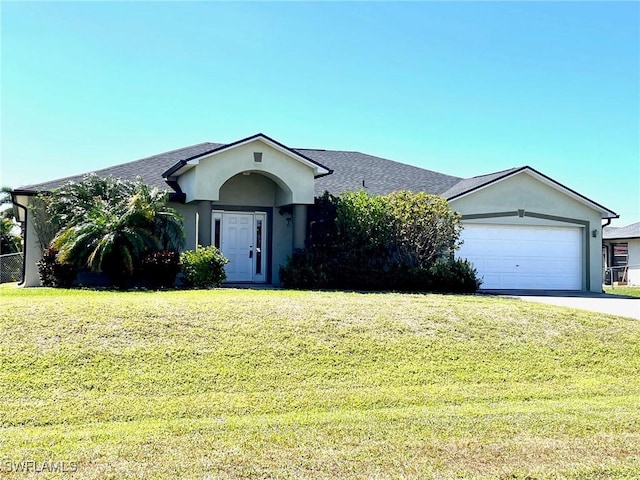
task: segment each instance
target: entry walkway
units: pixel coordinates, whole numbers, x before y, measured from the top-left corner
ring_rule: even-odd
[[[529,301],[579,309],[600,313],[605,313],[620,316],[632,318],[640,320],[640,298],[624,296],[612,295],[601,293],[571,292],[551,291],[547,292],[535,291],[491,291],[487,290],[480,293],[491,295],[507,296]]]

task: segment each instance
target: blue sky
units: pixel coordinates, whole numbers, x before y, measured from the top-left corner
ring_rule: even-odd
[[[204,141],[230,142],[261,131],[292,147],[356,150],[455,175],[467,177],[527,164],[622,215],[618,226],[640,221],[640,4],[636,2],[450,2],[362,3],[76,2],[1,2],[1,184],[13,187],[85,172]]]

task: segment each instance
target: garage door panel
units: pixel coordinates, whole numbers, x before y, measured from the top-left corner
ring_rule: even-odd
[[[483,281],[482,289],[541,289],[580,290],[582,286],[582,232],[580,228],[566,227],[503,226],[491,225],[466,225],[462,234],[463,244],[457,256],[469,259],[474,265]]]

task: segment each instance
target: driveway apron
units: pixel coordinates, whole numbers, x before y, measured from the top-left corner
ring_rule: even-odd
[[[599,313],[603,313],[637,319],[640,319],[640,298],[602,294],[593,294],[569,292],[564,294],[560,292],[509,292],[495,292],[485,291],[484,294],[496,294],[502,296],[506,296],[534,302],[590,311]]]

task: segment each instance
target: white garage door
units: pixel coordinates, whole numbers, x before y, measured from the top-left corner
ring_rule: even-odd
[[[582,290],[582,229],[571,227],[549,227],[486,225],[476,225],[466,224],[461,236],[464,243],[456,255],[461,258],[467,258],[473,263],[483,281],[481,289],[537,289],[560,290]]]

